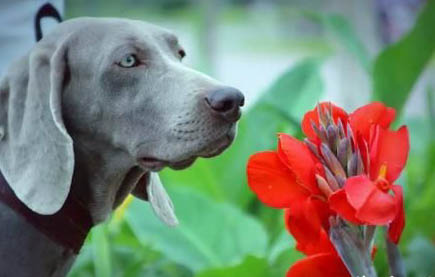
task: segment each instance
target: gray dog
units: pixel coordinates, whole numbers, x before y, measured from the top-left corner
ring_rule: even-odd
[[[27,55],[12,65],[0,85],[0,170],[2,174],[0,192],[0,276],[64,276],[70,268],[90,228],[106,219],[113,209],[119,205],[129,193],[150,201],[158,216],[171,226],[176,223],[170,201],[154,173],[167,166],[176,169],[187,168],[198,157],[211,157],[219,154],[230,145],[235,135],[236,125],[244,99],[241,93],[183,65],[181,61],[185,53],[175,36],[166,30],[144,22],[130,20],[81,18],[64,22],[40,41]]]

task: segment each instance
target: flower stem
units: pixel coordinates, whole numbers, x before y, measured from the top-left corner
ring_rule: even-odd
[[[372,225],[367,225],[365,229],[365,241],[367,249],[371,249],[375,232],[376,230],[376,226]]]
[[[388,237],[386,234],[385,238],[387,253],[389,266],[390,268],[390,275],[396,277],[404,277],[406,276],[405,267],[399,250],[397,245],[392,242]]]
[[[372,263],[370,256],[370,252],[367,247],[365,242],[361,239],[360,235],[356,233],[343,222],[341,221],[331,220],[330,234],[330,238],[334,246],[349,272],[354,277],[360,276],[371,277],[376,277],[377,275]]]

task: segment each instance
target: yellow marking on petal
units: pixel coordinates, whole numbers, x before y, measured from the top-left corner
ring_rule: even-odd
[[[116,210],[114,214],[114,221],[118,222],[122,220],[128,207],[131,203],[133,201],[133,197],[130,193],[125,200],[123,202]]]
[[[387,165],[384,163],[380,168],[379,172],[379,176],[380,178],[384,178],[384,179],[386,178],[387,170]]]

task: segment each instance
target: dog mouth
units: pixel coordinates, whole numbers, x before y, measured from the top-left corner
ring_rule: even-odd
[[[189,167],[195,161],[197,157],[193,156],[182,160],[174,161],[164,160],[152,157],[145,157],[138,159],[138,162],[141,167],[147,170],[153,171],[154,172],[162,170],[163,168],[168,166],[169,167],[173,169],[183,169]]]
[[[142,157],[137,160],[139,165],[143,168],[154,172],[162,170],[165,167],[170,167],[171,169],[178,170],[184,169],[192,165],[198,157],[207,158],[215,157],[223,152],[232,142],[234,138],[234,133],[228,133],[221,138],[217,140],[209,145],[203,148],[195,154],[182,159],[172,161],[170,160],[165,160],[154,157]]]

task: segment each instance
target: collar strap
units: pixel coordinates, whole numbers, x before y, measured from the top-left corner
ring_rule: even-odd
[[[72,251],[77,254],[80,250],[89,231],[93,225],[92,219],[89,213],[80,202],[75,199],[70,193],[64,205],[59,211],[52,215],[41,215],[34,212],[25,206],[16,196],[0,171],[0,200],[16,212],[26,219],[26,221],[32,225],[38,230],[44,234],[53,241]]]

